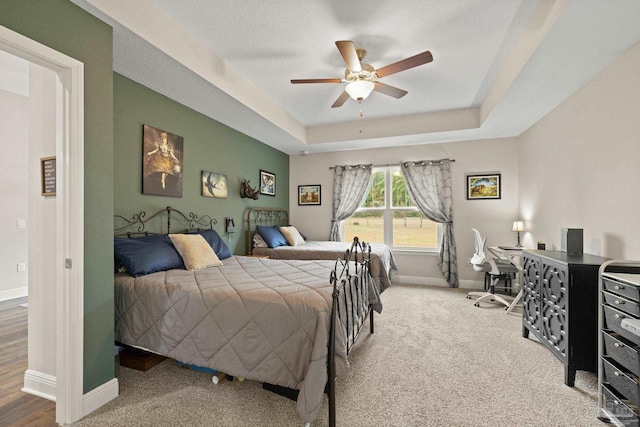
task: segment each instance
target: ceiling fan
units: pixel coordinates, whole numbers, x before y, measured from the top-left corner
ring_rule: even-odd
[[[367,98],[373,90],[398,99],[406,95],[407,91],[378,82],[377,79],[428,63],[434,60],[431,53],[426,51],[375,70],[371,65],[362,62],[367,52],[363,49],[356,49],[352,41],[335,41],[337,46],[347,66],[344,78],[308,79],[292,79],[291,84],[324,83],[348,83],[345,89],[331,107],[334,108],[342,106],[349,97],[359,102]]]

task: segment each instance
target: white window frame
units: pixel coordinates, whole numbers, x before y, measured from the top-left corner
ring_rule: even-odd
[[[422,252],[439,253],[442,236],[442,225],[437,223],[437,245],[435,248],[396,246],[393,245],[393,215],[395,211],[418,211],[418,207],[401,207],[395,208],[391,206],[392,196],[392,173],[397,170],[401,170],[399,166],[383,166],[372,168],[372,175],[377,172],[384,172],[385,184],[385,194],[384,207],[376,207],[370,208],[364,207],[360,207],[353,213],[371,211],[383,211],[383,235],[384,243],[396,252]]]

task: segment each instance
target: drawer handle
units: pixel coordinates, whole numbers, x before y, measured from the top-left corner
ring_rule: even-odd
[[[619,343],[614,343],[614,347],[618,348],[623,347],[623,345]]]
[[[624,286],[615,285],[614,288],[616,290],[623,290],[624,288]]]
[[[616,376],[620,376],[622,374],[620,372],[616,371],[614,371],[614,375]]]
[[[622,319],[625,317],[619,314],[616,314],[613,316],[617,319]]]
[[[616,300],[615,299],[615,304],[617,305],[621,305],[625,304],[624,301]]]

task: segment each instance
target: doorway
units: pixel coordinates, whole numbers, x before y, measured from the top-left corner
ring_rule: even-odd
[[[51,208],[55,213],[53,223],[54,238],[50,247],[52,266],[46,271],[40,271],[41,266],[31,264],[30,275],[34,269],[48,276],[54,296],[48,300],[49,307],[54,306],[52,318],[54,337],[48,353],[50,358],[51,347],[55,348],[55,369],[53,375],[37,375],[35,370],[30,375],[31,365],[25,374],[25,391],[37,393],[40,388],[52,392],[56,402],[56,423],[66,424],[79,420],[83,415],[83,364],[84,238],[83,210],[84,206],[84,174],[83,170],[84,116],[83,64],[78,61],[27,38],[0,25],[0,50],[49,70],[55,74],[55,98],[56,122],[54,150],[55,162],[55,196]],[[41,180],[40,164],[38,160],[36,179]],[[33,156],[28,156],[29,171],[34,164]],[[30,215],[30,220],[38,221],[38,215]],[[36,354],[35,357],[46,358],[47,354]]]

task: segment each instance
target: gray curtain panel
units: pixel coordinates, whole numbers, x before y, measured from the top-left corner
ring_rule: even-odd
[[[457,254],[453,231],[453,207],[451,183],[450,161],[446,159],[437,161],[404,162],[400,165],[409,193],[418,208],[429,220],[443,224],[443,236],[438,261],[438,265],[450,287],[459,287],[457,261]]]
[[[340,221],[349,218],[355,211],[365,197],[372,171],[372,164],[366,165],[354,165],[334,166],[334,172],[332,217],[330,237],[329,241],[342,241]]]

